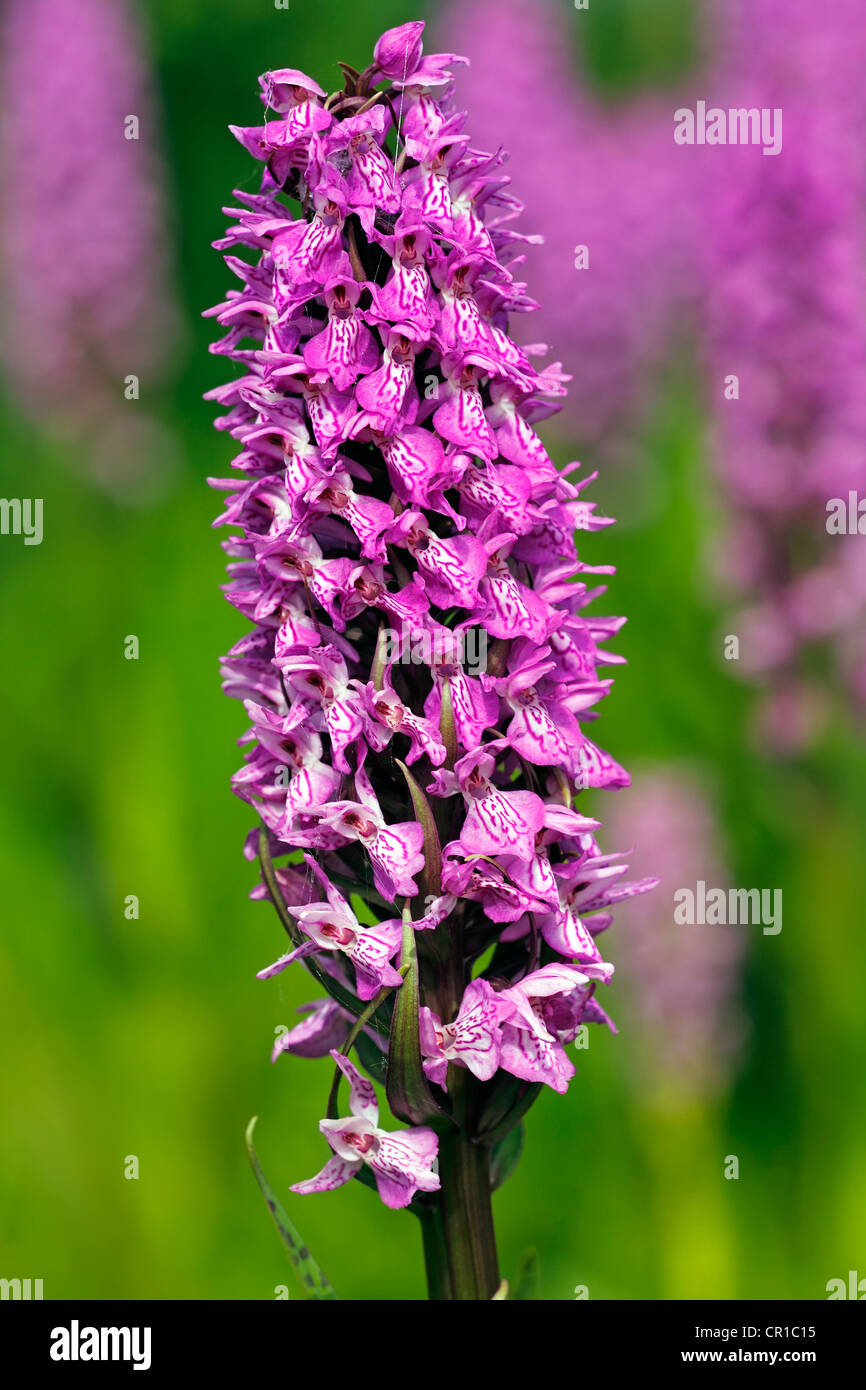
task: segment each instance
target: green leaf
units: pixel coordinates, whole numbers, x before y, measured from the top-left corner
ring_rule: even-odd
[[[367,1034],[361,1032],[355,1040],[354,1045],[359,1061],[366,1072],[375,1080],[384,1085],[386,1078],[386,1056]]]
[[[411,1124],[421,1124],[432,1119],[443,1120],[448,1118],[432,1095],[423,1069],[420,1047],[419,994],[419,972],[411,912],[408,901],[404,908],[401,971],[406,970],[403,983],[396,995],[391,1027],[387,1073],[386,1091],[389,1104],[394,1114]]]
[[[541,1093],[543,1088],[541,1083],[530,1083],[500,1071],[487,1089],[489,1094],[478,1121],[478,1136],[492,1145],[505,1137],[520,1121]]]
[[[379,630],[370,676],[374,689],[378,692],[383,689],[384,671],[387,664],[386,653],[388,642],[386,629],[384,624]]]
[[[405,778],[410,793],[416,820],[422,825],[424,836],[424,868],[421,875],[421,892],[427,899],[437,897],[442,893],[441,880],[442,861],[440,841],[432,809],[423,791],[404,763],[400,759],[395,759]]]
[[[451,685],[450,678],[443,681],[441,700],[440,730],[443,743],[446,749],[446,756],[445,767],[452,771],[459,756],[459,746],[454,715]]]
[[[525,1301],[539,1299],[539,1273],[537,1251],[531,1247],[523,1256],[513,1284],[513,1291],[510,1296],[512,1300]]]
[[[341,1048],[341,1054],[347,1058],[352,1048],[357,1045],[358,1040],[363,1034],[363,1030],[379,1007],[392,992],[395,986],[382,987],[361,1012]],[[342,1074],[340,1067],[336,1066],[327,1108],[327,1118],[332,1119],[338,1118],[338,1095]],[[402,966],[399,973],[405,977],[408,966]]]
[[[337,1300],[338,1296],[322,1272],[270,1185],[260,1165],[253,1143],[253,1133],[258,1117],[252,1117],[245,1134],[245,1142],[252,1169],[266,1202],[279,1235],[306,1298],[310,1300]]]
[[[514,1171],[521,1156],[524,1144],[524,1126],[518,1122],[505,1136],[492,1146],[490,1154],[490,1172],[491,1190],[495,1191],[505,1183]]]

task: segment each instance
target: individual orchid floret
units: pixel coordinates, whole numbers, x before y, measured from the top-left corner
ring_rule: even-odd
[[[400,943],[400,922],[381,923],[376,927],[363,927],[342,894],[321,873],[314,860],[308,858],[307,863],[326,889],[327,901],[306,903],[289,909],[308,940],[257,974],[260,979],[268,979],[281,972],[293,962],[317,951],[338,951],[344,953],[355,968],[359,999],[368,1000],[384,987],[396,987],[402,983],[402,977],[389,964]]]
[[[332,129],[328,141],[328,159],[332,165],[344,171],[342,176],[347,202],[357,214],[365,231],[372,235],[376,211],[397,214],[401,206],[401,193],[394,171],[382,148],[386,125],[386,112],[380,104],[345,120]]]
[[[363,322],[364,315],[357,308],[362,288],[354,280],[338,276],[333,282],[323,286],[324,297],[328,312],[328,322],[325,328],[306,341],[303,352],[304,362],[313,372],[333,381],[338,390],[347,390],[358,377],[371,371],[378,361],[378,351],[372,335]]]
[[[498,995],[485,979],[477,979],[466,988],[457,1017],[449,1024],[443,1024],[438,1015],[425,1006],[420,1009],[420,1044],[427,1076],[446,1089],[446,1076],[449,1063],[467,1067],[480,1080],[488,1082],[499,1068],[501,1024],[515,1012],[515,1005],[503,995]]]
[[[308,1058],[318,1058],[326,1056],[345,1043],[354,1022],[353,1015],[330,998],[324,998],[299,1007],[297,1011],[306,1015],[297,1025],[280,1033],[274,1045],[271,1056],[272,1063],[284,1054]],[[365,1033],[375,1045],[383,1049],[385,1045],[379,1034],[368,1028]]]
[[[392,903],[398,895],[413,897],[418,890],[413,877],[424,867],[423,827],[414,820],[386,825],[381,812],[360,803],[345,801],[332,802],[320,816],[320,824],[348,842],[355,841],[363,847],[371,862],[376,890]]]
[[[513,855],[521,859],[532,859],[535,849],[535,838],[544,825],[544,803],[538,795],[528,790],[506,790],[498,788],[492,780],[495,764],[496,743],[489,743],[477,750],[467,754],[456,765],[453,773],[438,774],[433,784],[440,795],[448,795],[452,789],[461,791],[466,808],[466,814],[459,841],[461,850],[467,855],[487,853]]]
[[[437,1136],[430,1128],[419,1127],[390,1133],[378,1128],[378,1106],[373,1086],[344,1055],[332,1050],[331,1055],[350,1084],[350,1103],[351,1117],[344,1120],[323,1119],[318,1126],[335,1153],[316,1177],[292,1185],[291,1191],[302,1194],[331,1191],[346,1184],[365,1163],[372,1170],[380,1196],[385,1205],[393,1209],[406,1208],[417,1191],[434,1192],[440,1188],[439,1176],[433,1170],[438,1148]]]
[[[296,120],[301,114],[308,115],[306,108],[317,109],[326,94],[318,84],[304,73],[296,69],[285,68],[273,71],[260,77],[261,99],[267,108],[281,114],[292,115]]]
[[[413,21],[385,32],[376,43],[373,56],[376,67],[376,75],[394,80],[407,81],[419,66],[423,51],[422,35],[425,25],[423,21]]]
[[[318,950],[332,950],[344,952],[355,968],[358,997],[365,1001],[374,997],[383,986],[396,986],[402,984],[402,977],[388,964],[398,948],[400,937],[399,925],[364,929],[350,911],[337,912],[327,904],[316,903],[293,910],[309,940],[258,973],[257,979],[269,979],[280,973],[289,965]]]
[[[418,397],[415,382],[415,345],[399,327],[388,328],[381,365],[359,384],[356,391],[356,400],[363,413],[363,421],[373,429],[387,435],[399,433],[403,426],[413,424],[418,411]]]
[[[383,674],[383,688],[377,689],[372,681],[363,688],[362,699],[368,717],[365,727],[366,738],[371,748],[381,753],[399,732],[406,735],[411,743],[405,760],[410,764],[425,756],[435,768],[445,762],[446,752],[437,724],[423,716],[416,715],[400,698],[390,684],[389,671]]]
[[[401,228],[399,223],[392,238],[386,239],[384,244],[392,253],[392,271],[382,288],[372,282],[370,289],[373,306],[369,316],[371,321],[385,325],[396,324],[407,339],[426,345],[441,313],[430,278],[426,261],[433,239],[422,223],[415,225],[410,224]]]
[[[609,980],[613,967],[606,965],[577,967],[560,964],[542,967],[502,993],[503,997],[514,1005],[514,1016],[503,1025],[500,1058],[502,1068],[527,1081],[544,1083],[563,1094],[576,1069],[564,1050],[563,1042],[574,1038],[580,1022],[585,987],[594,979]]]

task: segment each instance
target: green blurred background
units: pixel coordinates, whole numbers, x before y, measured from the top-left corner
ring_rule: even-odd
[[[326,1198],[292,1198],[287,1185],[319,1168],[325,1148],[316,1130],[330,1078],[330,1062],[267,1061],[275,1032],[316,991],[298,970],[265,987],[254,974],[283,948],[270,908],[247,900],[255,875],[240,853],[250,814],[228,791],[244,716],[220,695],[216,659],[241,633],[240,617],[219,596],[223,559],[210,523],[218,505],[204,478],[225,473],[232,451],[200,395],[227,374],[205,350],[214,326],[197,315],[223,297],[229,278],[208,243],[222,232],[221,206],[237,183],[250,187],[250,163],[225,126],[258,120],[255,78],[269,67],[294,65],[327,81],[336,58],[363,64],[380,30],[413,16],[404,4],[293,1],[286,12],[262,0],[152,0],[146,6],[177,220],[179,282],[190,335],[184,363],[168,391],[146,405],[174,433],[180,457],[171,487],[151,508],[123,506],[77,479],[60,444],[2,405],[3,495],[45,498],[45,537],[42,546],[0,545],[3,673],[0,683],[3,784],[0,818],[2,1121],[0,1149],[0,1275],[44,1279],[45,1298],[268,1299],[293,1279],[245,1160],[242,1131],[257,1113],[259,1157],[342,1298],[424,1298],[419,1234],[412,1216],[387,1211],[358,1183]],[[700,577],[700,556],[715,514],[699,395],[686,354],[671,363],[640,441],[642,465],[655,490],[651,517],[631,519],[626,476],[600,477],[594,496],[624,523],[598,540],[595,557],[618,564],[612,609],[630,616],[618,648],[630,659],[602,716],[603,743],[624,763],[685,759],[704,768],[717,790],[734,883],[782,886],[786,912],[780,937],[753,936],[742,991],[752,1033],[727,1092],[712,1102],[660,1106],[635,1090],[628,1056],[642,1044],[612,990],[619,1037],[595,1029],[567,1099],[546,1093],[531,1114],[523,1163],[495,1200],[503,1273],[513,1272],[527,1246],[540,1249],[542,1297],[565,1301],[583,1284],[592,1298],[824,1298],[827,1279],[866,1269],[864,948],[861,880],[866,809],[863,741],[841,711],[808,757],[781,765],[754,754],[747,734],[751,694],[719,661],[721,616]],[[688,3],[596,1],[576,19],[592,73],[605,91],[670,80],[687,71],[693,49]],[[740,1180],[723,1180],[726,1154],[740,1157]],[[140,659],[123,659],[126,635],[140,638]],[[140,920],[124,918],[126,895],[139,895]],[[139,1159],[139,1180],[123,1177],[128,1155]],[[563,462],[575,448],[556,442]]]

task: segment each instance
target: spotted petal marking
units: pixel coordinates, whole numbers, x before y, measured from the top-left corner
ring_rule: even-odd
[[[525,791],[509,792],[491,790],[488,794],[470,802],[459,842],[467,853],[512,854],[523,860],[531,860],[535,851],[535,836],[543,825],[544,805],[540,798],[533,793]]]

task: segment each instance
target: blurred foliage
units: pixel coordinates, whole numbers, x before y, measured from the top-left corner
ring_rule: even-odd
[[[694,0],[608,0],[589,0],[589,9],[577,11],[571,0],[564,0],[566,7],[575,10],[573,31],[575,46],[581,55],[586,70],[595,80],[601,91],[616,94],[628,91],[636,86],[651,87],[674,83],[687,72],[699,48],[696,18],[700,11]]]
[[[280,927],[268,906],[247,901],[255,875],[240,853],[250,814],[228,791],[244,716],[219,694],[216,659],[240,634],[238,615],[218,597],[223,558],[209,523],[218,506],[203,480],[225,472],[232,450],[199,397],[225,370],[205,349],[213,328],[196,315],[222,296],[228,276],[207,243],[222,232],[221,205],[256,176],[225,125],[258,119],[255,77],[269,66],[295,65],[326,81],[336,58],[363,60],[381,29],[409,17],[405,5],[293,2],[288,12],[260,0],[151,0],[149,10],[175,198],[183,293],[196,344],[160,415],[177,432],[184,460],[172,492],[152,511],[123,509],[80,482],[65,447],[3,407],[3,495],[45,498],[45,541],[36,548],[5,537],[0,546],[0,628],[6,660],[0,690],[4,774],[0,826],[4,936],[0,964],[3,1053],[0,1152],[0,1274],[44,1278],[46,1297],[268,1298],[293,1280],[244,1155],[244,1128],[255,1113],[262,1166],[344,1299],[424,1298],[420,1237],[411,1216],[387,1211],[358,1183],[328,1197],[293,1198],[287,1185],[319,1168],[326,1148],[317,1131],[331,1074],[330,1062],[267,1061],[275,1032],[316,989],[298,969],[262,985],[254,972],[283,949]],[[673,363],[637,452],[639,507],[631,472],[601,477],[594,496],[624,524],[587,541],[592,559],[618,563],[610,607],[630,617],[618,647],[630,658],[599,724],[599,740],[623,761],[684,758],[703,767],[720,803],[737,882],[784,888],[785,920],[779,937],[754,935],[744,997],[752,1028],[748,1053],[721,1102],[660,1112],[634,1091],[628,1056],[641,1045],[612,988],[609,998],[621,1035],[595,1029],[567,1100],[546,1093],[529,1116],[523,1161],[495,1199],[504,1276],[514,1279],[528,1245],[538,1248],[541,1297],[565,1301],[583,1284],[592,1298],[822,1297],[827,1279],[863,1267],[866,1037],[860,870],[866,820],[866,756],[841,713],[820,748],[801,763],[780,767],[750,748],[750,694],[721,662],[721,617],[701,582],[701,552],[719,506],[707,481],[703,424],[687,364]],[[594,3],[578,15],[598,79],[609,86],[664,78],[688,60],[687,4]],[[627,948],[626,913],[610,937],[612,958]],[[740,1156],[740,1180],[723,1180],[726,1154]],[[140,637],[140,659],[124,660],[125,635]],[[140,920],[124,918],[126,895],[140,896]],[[123,1177],[128,1155],[139,1158],[139,1179]],[[575,449],[556,441],[563,463]]]

